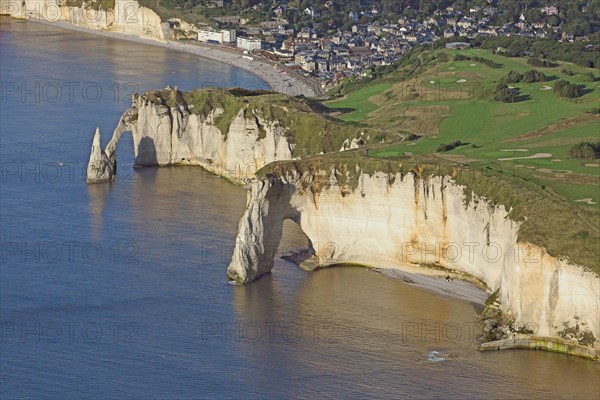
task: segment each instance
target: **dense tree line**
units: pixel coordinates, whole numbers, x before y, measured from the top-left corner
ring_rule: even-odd
[[[431,45],[422,46],[422,50],[444,48],[447,43],[459,41],[468,43],[474,48],[481,48],[492,51],[504,56],[511,57],[522,57],[533,53],[534,56],[544,60],[561,61],[570,62],[580,66],[591,68],[600,68],[600,32],[591,36],[591,42],[562,43],[555,40],[517,36],[511,36],[485,37],[479,36],[472,39],[465,37],[441,38]]]
[[[475,56],[472,57],[463,55],[461,54],[457,54],[454,58],[455,61],[467,61],[467,60],[479,62],[492,68],[501,68],[502,64],[497,63],[492,60],[483,57]]]
[[[600,0],[391,0],[359,0],[337,1],[309,0],[294,0],[289,2],[283,16],[295,27],[318,26],[325,30],[342,28],[349,29],[355,22],[349,16],[349,12],[371,11],[376,8],[377,13],[370,16],[369,21],[384,21],[395,22],[402,17],[408,17],[420,21],[432,16],[436,11],[445,9],[450,6],[466,15],[471,15],[470,10],[474,7],[479,7],[480,11],[476,13],[479,18],[483,17],[485,7],[495,6],[498,12],[491,17],[490,25],[500,25],[518,21],[522,13],[528,22],[541,22],[560,27],[579,36],[591,34],[599,30],[598,22],[600,18]],[[273,10],[278,6],[278,2],[259,0],[224,0],[224,7],[214,7],[211,0],[160,0],[160,7],[167,9],[185,11],[193,10],[200,11],[208,17],[223,15],[240,14],[252,22],[260,22],[274,17]],[[558,15],[549,15],[541,12],[541,8],[548,5],[558,6],[559,11]],[[319,15],[316,19],[303,14],[303,10],[310,7],[317,11]]]
[[[538,58],[542,60],[550,60],[571,62],[584,67],[596,68],[600,67],[600,34],[596,33],[592,38],[590,43],[585,42],[563,43],[550,39],[539,39],[517,36],[506,37],[502,36],[485,38],[478,37],[469,41],[473,47],[479,47],[492,50],[496,50],[502,48],[501,54],[511,57],[518,57],[532,53]]]
[[[547,80],[546,75],[536,70],[530,70],[522,74],[515,71],[510,71],[501,81],[508,84],[513,83],[521,83],[519,82],[528,83],[543,82]]]
[[[382,0],[378,1],[358,0],[339,2],[339,11],[357,11],[363,9],[370,9],[374,5],[378,6],[379,17],[389,21],[393,21],[405,16],[420,20],[430,17],[434,12],[451,6],[465,14],[470,14],[470,10],[474,7],[480,7],[477,17],[483,17],[485,8],[491,5],[496,7],[498,12],[492,17],[491,24],[496,25],[518,22],[521,15],[525,15],[526,21],[533,23],[548,23],[553,26],[560,26],[565,30],[579,36],[596,32],[599,28],[600,14],[600,0],[460,0]],[[301,7],[311,6],[322,11],[324,2],[320,0],[304,0],[300,2]],[[542,12],[541,8],[547,6],[558,6],[558,15],[549,15]]]
[[[557,65],[551,61],[547,60],[543,60],[537,57],[529,57],[527,60],[527,64],[536,67],[554,67]]]
[[[525,17],[527,22],[534,23],[548,23],[553,26],[561,26],[562,31],[567,31],[579,36],[592,34],[598,31],[600,18],[600,0],[498,0],[498,9],[502,11],[502,15],[496,19],[500,22],[517,22],[522,13]],[[541,8],[547,6],[556,6],[559,10],[558,15],[549,15],[541,12]]]
[[[549,39],[533,38],[518,36],[509,36],[485,37],[479,36],[472,39],[465,37],[442,38],[438,40],[432,45],[422,46],[423,50],[444,48],[447,43],[459,41],[468,43],[474,48],[482,48],[509,57],[522,57],[530,54],[543,60],[562,61],[570,62],[584,67],[593,68],[600,68],[600,32],[591,36],[591,42],[584,42],[564,43]]]

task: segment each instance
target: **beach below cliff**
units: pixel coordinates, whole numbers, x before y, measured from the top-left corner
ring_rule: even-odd
[[[479,309],[485,306],[485,302],[489,295],[485,290],[468,280],[466,276],[460,275],[452,272],[448,272],[421,267],[414,267],[406,266],[401,269],[396,267],[388,268],[376,268],[375,270],[390,278],[399,280],[410,285],[435,294],[442,297],[458,299],[467,302]]]
[[[63,21],[50,22],[38,19],[28,19],[29,22],[35,22],[60,28],[134,42],[144,44],[164,47],[173,50],[183,52],[207,59],[219,62],[249,71],[265,81],[272,90],[292,96],[303,95],[307,97],[315,97],[315,90],[306,83],[291,75],[286,72],[280,72],[276,65],[257,59],[251,55],[246,56],[237,50],[208,45],[204,45],[199,42],[187,41],[163,41],[149,36],[144,37],[118,32],[91,29]]]
[[[362,264],[342,263],[341,266],[345,268],[356,267],[363,268],[368,271],[379,273],[387,278],[401,282],[410,286],[446,299],[455,299],[468,303],[477,310],[483,309],[490,294],[484,287],[483,283],[470,275],[453,270],[428,266],[423,266],[406,263],[392,265],[388,263],[369,263]],[[311,271],[319,267],[306,261],[309,254],[308,247],[308,240],[299,225],[289,220],[285,220],[283,224],[283,233],[276,257],[280,258],[294,264],[302,269]],[[286,249],[295,249],[287,252]]]

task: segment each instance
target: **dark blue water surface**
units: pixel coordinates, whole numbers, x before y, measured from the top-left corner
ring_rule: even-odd
[[[100,126],[106,140],[128,103],[131,91],[177,85],[185,90],[208,84],[267,87],[248,72],[155,46],[141,45],[47,26],[3,19],[0,28],[2,98],[0,118],[1,194],[0,346],[0,398],[324,398],[328,397],[409,398],[599,398],[599,364],[561,355],[533,351],[478,352],[469,332],[476,320],[474,307],[456,300],[443,299],[361,268],[335,268],[307,273],[279,259],[273,274],[245,287],[228,285],[225,273],[246,199],[245,190],[192,167],[132,170],[132,139],[122,140],[119,152],[119,180],[112,184],[86,186],[83,172],[95,126]],[[450,360],[430,364],[427,352],[435,350],[455,356]],[[291,226],[285,231],[289,241],[303,239]]]

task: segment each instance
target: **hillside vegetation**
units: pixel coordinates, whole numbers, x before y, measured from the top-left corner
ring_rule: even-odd
[[[466,202],[472,201],[471,192],[508,207],[512,218],[523,222],[519,235],[519,240],[545,247],[552,256],[563,257],[600,273],[600,262],[597,258],[597,248],[600,238],[600,191],[600,161],[597,145],[600,141],[600,128],[598,71],[562,62],[555,62],[533,67],[527,58],[504,57],[482,49],[454,51],[439,49],[434,51],[414,52],[393,70],[368,83],[353,81],[346,86],[347,95],[323,104],[302,98],[293,98],[271,92],[236,89],[183,91],[168,89],[144,93],[148,100],[166,106],[184,109],[193,114],[215,117],[214,123],[226,136],[233,118],[241,113],[261,125],[272,124],[281,126],[295,146],[292,155],[300,160],[271,163],[258,173],[260,177],[270,173],[279,175],[292,170],[315,175],[320,170],[336,170],[342,190],[351,190],[357,186],[359,172],[416,173],[423,177],[448,174],[465,187]],[[360,137],[364,147],[353,151],[339,152],[344,143]],[[318,186],[331,184],[328,176],[307,180]],[[498,95],[499,87],[510,101]]]
[[[600,159],[573,157],[569,150],[578,143],[597,143],[600,138],[600,117],[597,112],[600,99],[599,71],[561,62],[553,62],[551,67],[532,67],[526,58],[505,57],[482,49],[454,51],[444,49],[420,53],[394,71],[364,85],[353,84],[359,88],[342,97],[326,104],[334,114],[345,121],[359,121],[371,127],[404,136],[405,140],[401,143],[374,146],[369,151],[369,156],[381,158],[396,158],[407,154],[418,155],[435,154],[446,160],[466,164],[483,163],[519,176],[523,180],[530,181],[568,200],[575,206],[589,208],[597,212],[600,199]]]
[[[307,99],[295,98],[269,91],[236,89],[199,89],[188,92],[168,88],[163,90],[145,92],[141,95],[144,100],[155,104],[182,109],[192,114],[200,115],[205,118],[214,113],[214,124],[226,137],[232,120],[242,111],[244,118],[255,121],[260,128],[269,123],[283,128],[289,142],[293,144],[293,157],[304,157],[324,153],[340,151],[345,142],[349,143],[353,139],[362,140],[365,144],[374,143],[382,140],[397,141],[400,137],[390,133],[377,132],[370,127],[344,122],[319,112],[323,107],[318,103]]]

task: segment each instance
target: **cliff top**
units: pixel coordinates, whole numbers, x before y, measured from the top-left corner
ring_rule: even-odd
[[[530,181],[511,170],[503,170],[501,165],[493,165],[477,162],[467,164],[448,161],[434,155],[384,159],[366,156],[364,149],[332,155],[319,156],[299,161],[282,161],[270,164],[257,173],[258,178],[299,176],[303,188],[314,192],[330,185],[330,172],[334,170],[341,191],[356,190],[358,186],[358,180],[361,174],[373,175],[378,172],[388,174],[388,184],[393,185],[397,174],[403,177],[411,173],[425,179],[434,176],[449,176],[458,184],[464,186],[465,205],[476,200],[473,193],[479,198],[483,198],[496,205],[503,205],[510,211],[509,215],[513,220],[523,222],[519,231],[519,240],[543,247],[553,256],[567,258],[572,262],[600,275],[600,261],[597,256],[600,239],[600,215],[587,208],[574,206],[550,188]]]
[[[149,91],[140,95],[143,101],[166,107],[176,107],[206,118],[213,114],[215,125],[226,137],[233,119],[243,111],[243,118],[255,120],[261,130],[269,126],[283,129],[288,140],[293,146],[292,153],[294,157],[312,156],[321,153],[338,152],[346,140],[361,139],[365,143],[375,143],[392,141],[397,139],[396,135],[380,130],[375,130],[360,124],[343,122],[321,112],[325,108],[315,101],[301,97],[291,97],[274,92],[261,90],[247,90],[238,88],[220,89],[201,89],[185,92],[168,88],[161,90]]]
[[[110,10],[114,10],[115,6],[115,0],[93,0],[89,1],[79,0],[63,0],[65,5],[73,7],[81,7],[85,5],[90,8],[97,10],[101,9],[106,11]]]

